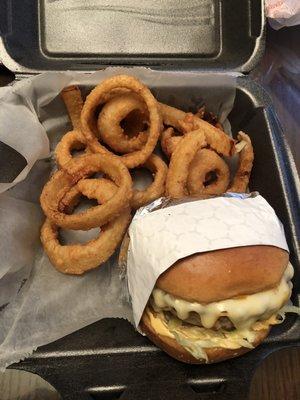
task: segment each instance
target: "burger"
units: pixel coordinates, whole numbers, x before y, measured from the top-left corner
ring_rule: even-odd
[[[194,254],[178,261],[163,273],[158,279],[142,316],[140,328],[152,342],[177,360],[189,363],[214,363],[244,354],[261,343],[269,333],[271,326],[283,322],[282,310],[290,298],[292,286],[293,268],[289,261],[289,256],[286,251],[276,247],[264,245],[239,247]]]

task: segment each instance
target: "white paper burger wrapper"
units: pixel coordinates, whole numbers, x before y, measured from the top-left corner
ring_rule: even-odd
[[[274,210],[264,198],[257,193],[247,194],[235,194],[231,193],[221,197],[176,202],[162,198],[138,210],[129,228],[130,241],[127,259],[127,273],[129,290],[131,298],[135,325],[138,327],[142,314],[157,280],[159,276],[177,261],[192,254],[235,247],[255,245],[272,245],[288,251],[288,246],[286,241],[283,227]]]

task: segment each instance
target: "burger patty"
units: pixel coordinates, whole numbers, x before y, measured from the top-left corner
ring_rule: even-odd
[[[235,329],[235,327],[231,321],[227,316],[220,316],[214,325],[211,329],[215,330],[219,330],[221,329],[229,331],[231,331]],[[198,326],[203,327],[200,317],[196,312],[190,312],[189,317],[183,321],[183,322]],[[176,311],[174,310],[170,310],[170,311],[173,315],[177,317]]]

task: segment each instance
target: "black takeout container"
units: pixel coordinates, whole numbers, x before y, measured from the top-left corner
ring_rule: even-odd
[[[187,37],[176,36],[176,24],[170,22],[174,11],[180,23],[188,19],[172,9],[169,17],[159,15],[169,34],[169,43],[161,39],[154,51],[147,36],[157,34],[153,26],[153,16],[147,8],[143,13],[144,35],[138,39],[145,44],[141,52],[133,34],[128,38],[137,46],[130,51],[113,46],[107,50],[102,44],[101,18],[105,18],[105,8],[97,10],[95,1],[76,8],[72,0],[48,0],[32,1],[2,0],[0,12],[0,60],[21,79],[43,71],[68,69],[86,71],[92,71],[108,65],[146,65],[157,69],[225,72],[238,71],[236,100],[233,109],[229,116],[233,133],[243,129],[250,135],[255,151],[255,161],[250,183],[250,189],[259,191],[271,204],[284,225],[290,252],[290,259],[295,269],[294,286],[292,300],[295,305],[300,305],[300,210],[299,181],[291,154],[269,98],[264,91],[246,75],[260,59],[264,49],[265,25],[262,0],[230,0],[222,1],[206,0],[195,2],[200,8],[194,12],[201,17],[195,19],[196,32],[186,25]],[[10,367],[38,374],[56,388],[64,399],[82,400],[87,399],[111,400],[120,399],[132,400],[221,399],[246,399],[254,370],[261,360],[272,352],[283,348],[300,344],[300,317],[289,314],[283,324],[273,327],[270,335],[258,348],[241,357],[213,365],[192,366],[175,361],[138,334],[127,321],[116,319],[104,319],[48,345],[38,348],[36,352],[25,360]],[[23,162],[18,154],[0,145],[0,176],[6,182],[13,169],[18,173]],[[94,15],[92,22],[98,21],[98,26],[85,26],[84,36],[78,17],[89,11]],[[176,99],[176,105],[180,107],[180,91],[171,87],[163,87],[164,92],[170,91]],[[61,29],[55,9],[55,2],[59,8],[59,12],[65,23],[65,29]],[[72,31],[71,40],[67,30],[74,25],[73,18],[77,15],[78,29]],[[94,42],[88,47],[88,37],[95,37]],[[201,79],[198,87],[194,87],[195,93],[201,90]],[[115,7],[115,13],[120,12],[120,7]]]

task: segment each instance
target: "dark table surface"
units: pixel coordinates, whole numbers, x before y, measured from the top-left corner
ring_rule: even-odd
[[[267,33],[267,43],[265,55],[258,67],[253,71],[252,76],[260,82],[269,92],[272,97],[275,109],[283,128],[284,133],[289,144],[299,173],[300,169],[300,56],[300,26],[276,31],[269,29]],[[262,363],[256,372],[252,382],[250,399],[273,400],[281,399],[292,400],[300,399],[300,348],[291,348],[273,354]]]
[[[272,97],[275,108],[294,157],[298,172],[300,171],[300,26],[276,31],[268,29],[267,36],[267,43],[265,56],[255,70],[251,73],[252,77],[260,82],[269,92]],[[255,374],[251,387],[250,400],[295,400],[300,399],[300,348],[286,349],[271,355],[260,365]],[[0,393],[6,388],[8,397],[6,399],[16,399],[22,397],[12,397],[8,394],[13,392],[12,396],[17,396],[16,387],[20,385],[20,390],[25,387],[28,395],[28,386],[25,378],[16,374],[14,378],[9,377],[9,383],[4,376],[0,377]],[[0,87],[13,80],[13,75],[0,66]],[[31,387],[34,392],[34,385],[42,385],[39,381],[31,381]],[[34,399],[41,398],[33,396],[21,398],[27,398]],[[57,399],[50,395],[49,399]],[[11,392],[7,385],[11,385]],[[15,382],[17,378],[21,382]]]

